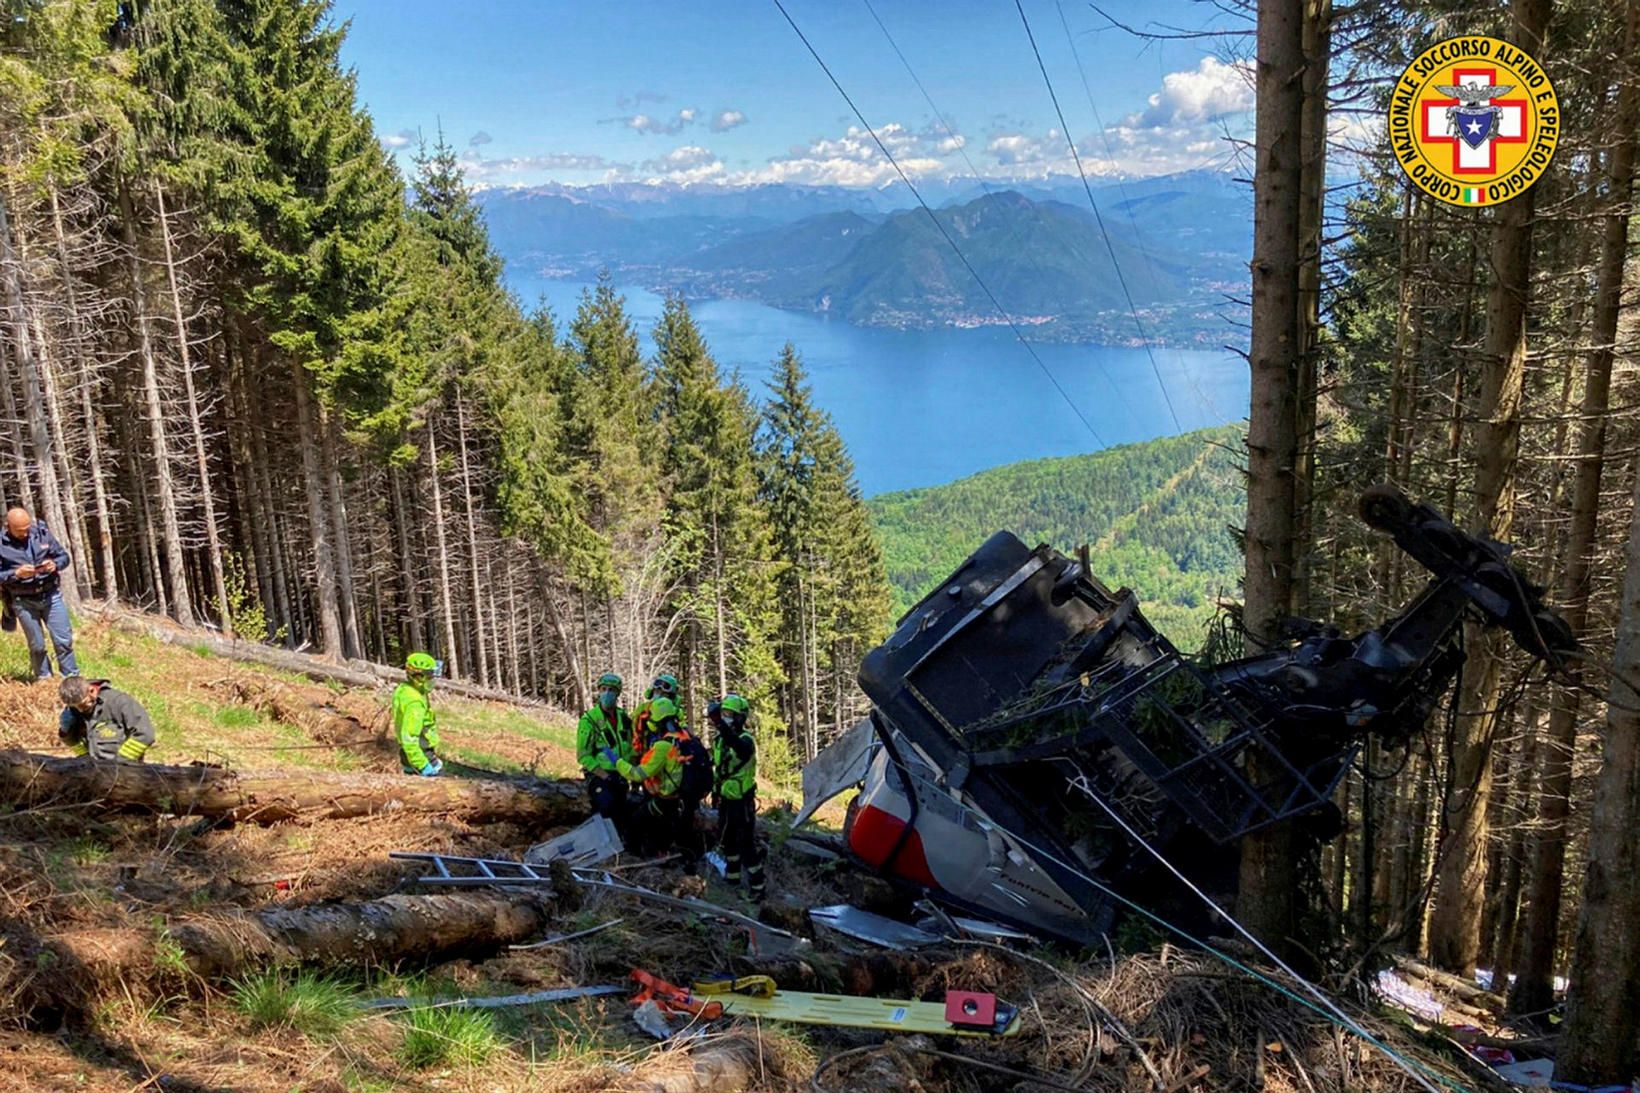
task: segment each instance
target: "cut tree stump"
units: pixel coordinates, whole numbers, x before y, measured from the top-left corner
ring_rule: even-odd
[[[216,767],[93,762],[85,758],[57,758],[15,750],[0,750],[0,802],[17,809],[82,804],[101,811],[143,811],[265,824],[342,819],[386,813],[457,815],[474,824],[504,821],[535,829],[579,822],[587,812],[580,782],[554,779],[504,780],[297,771],[243,772]]]

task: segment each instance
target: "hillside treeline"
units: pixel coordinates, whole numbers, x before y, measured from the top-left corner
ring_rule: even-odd
[[[1516,1021],[1562,1030],[1555,1078],[1590,1085],[1630,1080],[1640,1062],[1640,737],[1640,543],[1635,523],[1637,417],[1634,231],[1635,138],[1640,119],[1640,1],[1520,0],[1493,6],[1425,0],[1356,6],[1267,2],[1257,4],[1258,102],[1245,618],[1250,643],[1268,643],[1287,613],[1357,625],[1389,617],[1421,589],[1429,575],[1362,525],[1353,512],[1362,488],[1385,479],[1449,511],[1472,532],[1511,543],[1585,642],[1585,656],[1546,669],[1494,634],[1467,627],[1462,678],[1432,718],[1403,745],[1369,744],[1339,797],[1349,829],[1312,871],[1294,833],[1274,828],[1244,846],[1241,914],[1272,941],[1349,942],[1368,966],[1388,952],[1415,953],[1462,975],[1488,968]],[[1339,119],[1382,119],[1399,73],[1425,48],[1466,33],[1496,36],[1532,54],[1554,84],[1560,144],[1553,163],[1530,190],[1495,206],[1457,207],[1432,200],[1410,183],[1375,125],[1366,139],[1342,139]],[[1571,977],[1564,1025],[1555,988],[1560,975]]]
[[[321,0],[151,0],[111,27],[112,5],[54,1],[25,4],[0,33],[0,432],[4,502],[31,507],[73,550],[69,594],[124,599],[249,639],[391,662],[418,648],[442,657],[448,674],[568,705],[585,703],[590,679],[613,667],[638,691],[659,670],[678,671],[693,702],[730,689],[749,695],[767,729],[790,727],[801,752],[852,715],[856,660],[884,628],[888,595],[879,552],[837,431],[812,402],[796,351],[784,353],[765,392],[722,374],[681,299],[668,302],[648,358],[620,297],[604,282],[569,317],[526,311],[502,288],[501,268],[452,152],[440,139],[422,150],[408,182],[382,147],[338,57],[344,33]]]
[[[997,528],[1009,529],[1031,545],[1044,541],[1066,552],[1088,543],[1093,572],[1111,587],[1130,587],[1139,593],[1144,614],[1179,646],[1196,649],[1219,602],[1236,597],[1242,558],[1232,530],[1242,524],[1245,492],[1238,465],[1241,426],[1226,426],[1082,455],[996,467],[947,485],[877,496],[869,503],[881,535],[897,611],[908,609]]]

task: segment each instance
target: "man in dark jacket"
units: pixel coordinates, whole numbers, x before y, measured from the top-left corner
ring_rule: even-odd
[[[80,674],[73,651],[73,636],[69,613],[61,593],[60,573],[72,564],[68,553],[43,524],[34,520],[27,510],[13,507],[6,513],[4,534],[0,534],[0,588],[8,598],[25,634],[30,653],[32,670],[37,679],[51,678],[52,672],[46,649],[46,637],[48,632],[56,655],[58,672],[65,677]]]
[[[59,737],[76,756],[89,756],[100,763],[121,760],[141,762],[156,738],[149,715],[134,697],[116,689],[105,680],[91,680],[75,676],[64,679],[58,688],[64,707],[59,722]]]

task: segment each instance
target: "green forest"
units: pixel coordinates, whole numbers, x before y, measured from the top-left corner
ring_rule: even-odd
[[[797,350],[788,346],[766,391],[724,377],[680,298],[666,304],[647,360],[621,298],[604,281],[565,316],[513,299],[454,150],[435,133],[406,179],[382,145],[338,55],[346,31],[320,0],[178,1],[141,6],[133,24],[110,28],[110,9],[83,3],[32,4],[0,30],[0,237],[6,310],[0,370],[8,461],[0,474],[2,500],[35,510],[77,559],[64,584],[70,598],[120,598],[242,638],[397,664],[414,649],[436,654],[450,676],[580,709],[594,677],[612,668],[641,685],[661,670],[678,672],[691,703],[735,689],[752,699],[777,763],[788,728],[800,754],[855,715],[854,666],[885,628],[889,593],[843,442],[811,397]]]
[[[948,485],[879,495],[868,502],[882,542],[897,615],[908,609],[994,531],[1011,530],[1032,546],[1043,541],[1071,554],[1081,544],[1090,544],[1093,573],[1108,585],[1135,589],[1146,616],[1184,650],[1198,647],[1217,603],[1237,598],[1243,561],[1232,531],[1242,525],[1245,489],[1238,463],[1242,426],[1226,426],[1083,455],[1025,462],[990,469]]]

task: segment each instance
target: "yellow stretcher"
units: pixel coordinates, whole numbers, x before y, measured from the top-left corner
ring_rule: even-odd
[[[1013,1036],[1020,1031],[1018,1008],[997,1003],[994,1021],[988,1027],[955,1024],[948,1018],[949,1005],[940,1003],[778,990],[773,980],[763,975],[738,978],[695,982],[692,993],[721,1002],[725,1015],[756,1017],[795,1023],[875,1029],[890,1032],[980,1037]]]

